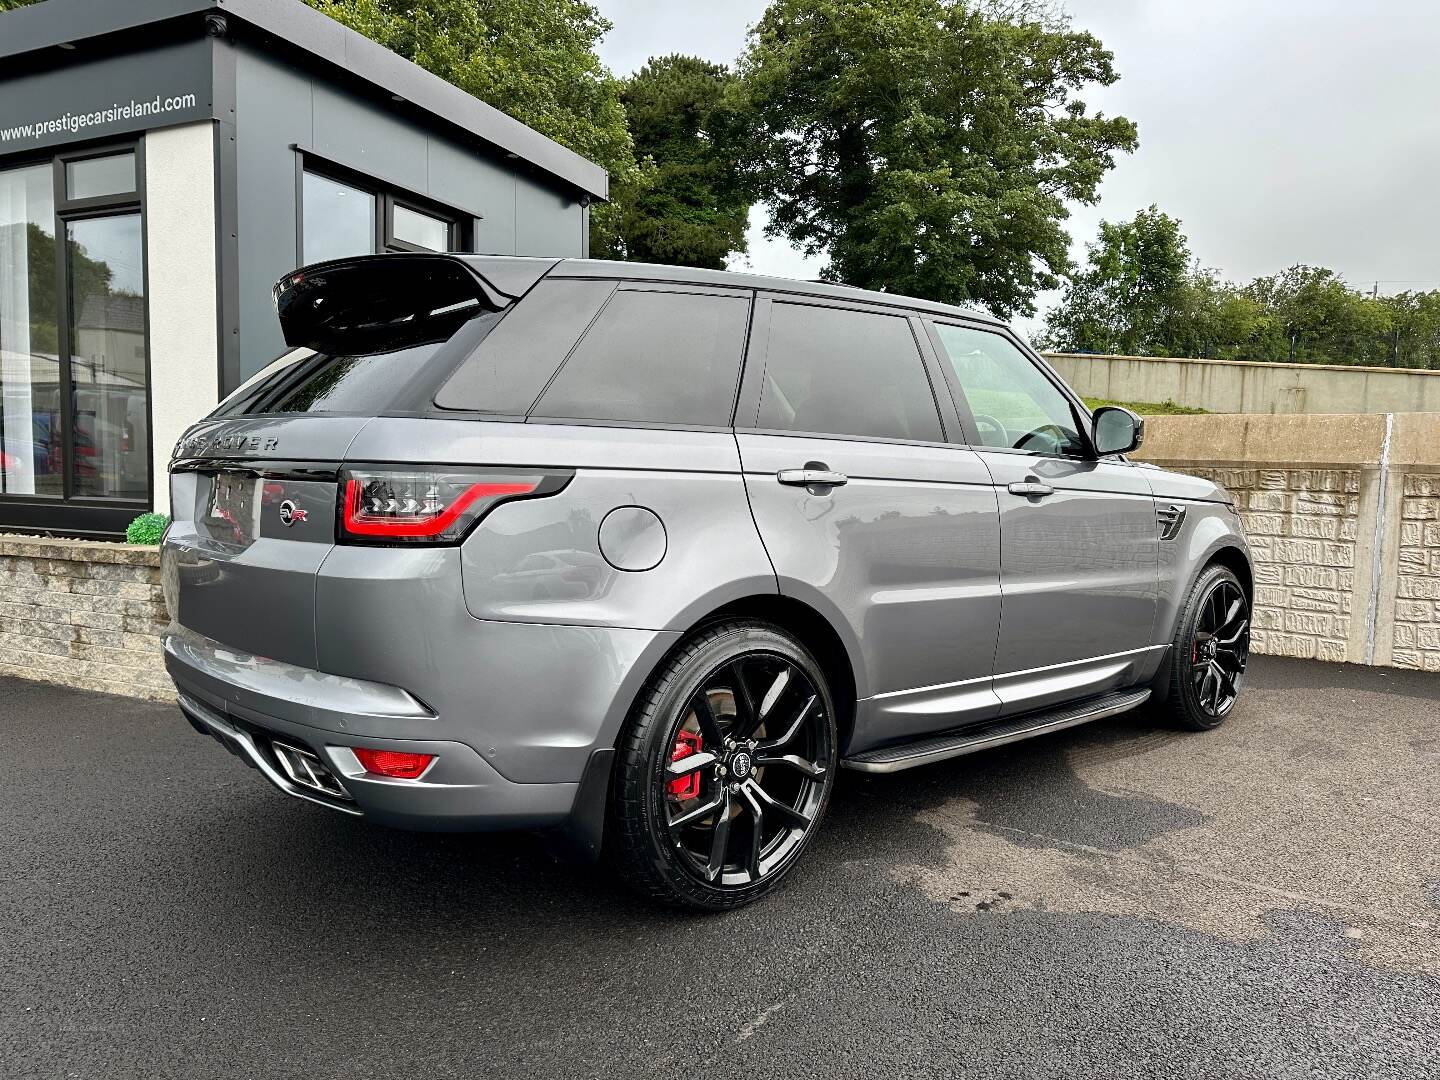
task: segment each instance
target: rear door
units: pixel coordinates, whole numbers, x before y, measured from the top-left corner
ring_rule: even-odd
[[[991,717],[998,705],[989,687],[999,613],[999,543],[995,496],[988,474],[976,453],[949,442],[927,364],[918,345],[919,323],[902,312],[774,295],[758,301],[736,426],[746,486],[758,528],[779,578],[779,590],[817,608],[847,635],[864,662],[856,677],[860,703],[849,751]]]
[[[1150,661],[1158,593],[1158,535],[1153,500],[1145,471],[1117,457],[1098,459],[1090,450],[1088,426],[1076,402],[1045,369],[1006,334],[995,329],[937,319],[927,321],[930,336],[975,449],[991,474],[1000,510],[1002,615],[995,659],[995,691],[1003,703],[1002,714],[1016,713],[1100,692],[1134,681]]]

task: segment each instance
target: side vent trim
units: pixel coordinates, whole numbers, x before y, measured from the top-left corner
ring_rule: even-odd
[[[1162,507],[1157,507],[1157,521],[1160,532],[1160,540],[1165,541],[1174,540],[1179,534],[1183,526],[1187,511],[1184,507],[1176,504],[1172,504]]]

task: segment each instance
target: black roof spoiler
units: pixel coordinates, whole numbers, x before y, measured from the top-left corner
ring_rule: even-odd
[[[465,322],[479,314],[502,310],[522,296],[560,260],[498,257],[469,258],[453,255],[406,253],[354,257],[301,267],[275,284],[273,297],[286,345],[324,352],[372,353],[448,340]]]

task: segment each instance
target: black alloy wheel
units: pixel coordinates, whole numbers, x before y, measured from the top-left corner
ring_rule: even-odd
[[[1227,714],[1237,699],[1248,659],[1249,645],[1249,615],[1246,600],[1237,583],[1221,577],[1202,600],[1190,654],[1190,675],[1200,707],[1217,722]]]
[[[644,891],[673,903],[710,910],[731,908],[753,900],[774,886],[793,864],[814,833],[827,804],[837,764],[835,724],[827,687],[815,661],[790,636],[763,624],[736,621],[708,628],[682,649],[653,683],[621,744],[614,811],[616,837],[624,875]]]
[[[1164,706],[1179,725],[1194,730],[1207,730],[1218,726],[1233,709],[1240,695],[1249,656],[1251,625],[1249,603],[1237,577],[1223,566],[1209,566],[1194,586],[1181,617],[1173,645],[1170,690]]]

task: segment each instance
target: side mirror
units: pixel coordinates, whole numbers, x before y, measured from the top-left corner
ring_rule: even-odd
[[[1144,419],[1127,409],[1114,406],[1103,406],[1095,410],[1093,417],[1093,439],[1096,451],[1101,456],[1127,453],[1142,445],[1144,434]]]

